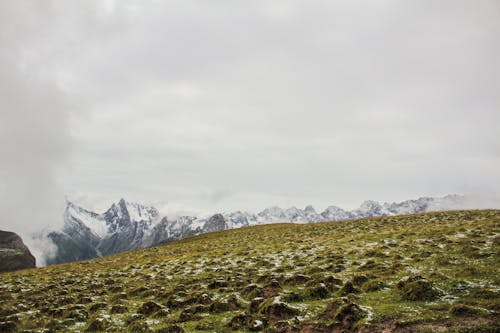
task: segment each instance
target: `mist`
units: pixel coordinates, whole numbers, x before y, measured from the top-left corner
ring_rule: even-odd
[[[0,2],[0,154],[1,158],[0,173],[0,229],[13,231],[19,234],[35,256],[39,265],[44,265],[44,258],[50,256],[55,249],[44,235],[43,229],[56,228],[62,224],[62,216],[65,204],[64,193],[60,179],[67,167],[72,141],[69,129],[69,105],[64,94],[55,83],[53,78],[43,65],[44,61],[42,53],[32,47],[39,35],[43,35],[45,29],[38,23],[50,20],[50,11],[35,2]]]

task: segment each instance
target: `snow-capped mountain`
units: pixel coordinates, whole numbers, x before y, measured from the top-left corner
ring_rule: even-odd
[[[327,221],[340,221],[344,220],[353,219],[355,215],[352,212],[346,211],[339,207],[335,206],[328,206],[321,214],[322,220]]]
[[[147,230],[156,221],[159,215],[158,211],[153,207],[148,207],[135,203],[126,202],[123,198],[117,204],[113,204],[108,211],[107,211],[102,215],[106,223],[108,233],[113,233],[121,231],[128,230],[132,224],[136,223],[140,224],[142,230]]]
[[[160,221],[158,212],[155,208],[128,202],[122,198],[117,204],[113,204],[106,212],[99,214],[82,208],[69,201],[64,214],[64,225],[62,229],[51,232],[48,236],[58,248],[55,258],[47,258],[47,263],[56,263],[86,259],[111,254],[142,247],[145,238],[149,236],[155,225]]]
[[[102,214],[95,213],[68,201],[64,216],[64,225],[62,229],[51,232],[49,236],[56,246],[58,250],[56,257],[47,259],[48,264],[87,259],[143,247],[147,247],[169,242],[202,233],[262,224],[282,222],[305,223],[325,221],[338,221],[375,216],[395,215],[462,208],[465,197],[457,195],[449,195],[441,198],[424,197],[414,200],[409,200],[397,203],[381,203],[374,201],[366,201],[357,209],[349,211],[335,206],[329,206],[324,211],[319,213],[310,205],[302,209],[294,207],[283,209],[279,207],[270,207],[256,214],[247,212],[238,211],[220,214],[215,214],[208,218],[204,218],[193,216],[184,216],[176,218],[160,217],[159,213],[156,208],[126,201],[122,199]]]

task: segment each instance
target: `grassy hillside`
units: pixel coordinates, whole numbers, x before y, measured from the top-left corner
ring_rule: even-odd
[[[202,331],[210,332],[249,331],[286,332],[332,332],[351,331],[374,332],[427,332],[440,331],[463,332],[499,332],[500,210],[433,213],[303,225],[279,224],[252,227],[207,234],[155,248],[134,251],[89,261],[66,264],[0,275],[0,331],[52,332],[57,331],[181,332]]]

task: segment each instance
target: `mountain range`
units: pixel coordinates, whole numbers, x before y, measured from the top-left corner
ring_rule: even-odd
[[[458,195],[449,195],[442,197],[424,197],[414,200],[408,200],[396,203],[381,203],[374,201],[366,201],[356,210],[345,210],[336,206],[329,206],[323,212],[318,212],[310,205],[302,209],[294,207],[284,209],[277,207],[267,208],[257,214],[239,211],[213,214],[209,217],[183,216],[172,218],[161,216],[156,208],[126,201],[122,199],[103,213],[97,213],[68,201],[64,214],[64,223],[61,229],[49,231],[48,236],[57,248],[56,254],[46,259],[46,264],[53,264],[94,258],[140,248],[149,247],[170,242],[203,233],[262,224],[283,222],[304,223],[327,221],[338,221],[377,216],[388,216],[463,208],[465,197]]]

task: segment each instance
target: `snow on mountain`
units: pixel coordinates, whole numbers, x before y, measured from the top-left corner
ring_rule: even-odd
[[[49,236],[58,249],[55,258],[48,259],[48,263],[55,263],[92,258],[97,256],[111,254],[142,247],[146,238],[152,233],[155,225],[160,221],[158,212],[155,208],[129,202],[121,199],[117,204],[113,204],[107,211],[101,214],[90,211],[68,201],[64,216],[64,224],[61,230],[52,231]]]
[[[149,229],[149,227],[158,221],[159,214],[156,208],[144,206],[136,203],[131,203],[121,199],[117,204],[113,204],[110,209],[102,215],[105,220],[110,232],[116,232],[124,228],[128,228],[132,223],[140,223],[143,229]]]
[[[351,219],[354,217],[353,213],[343,210],[343,209],[336,206],[328,206],[321,214],[321,220],[326,221],[338,221]]]
[[[65,220],[71,219],[78,220],[86,226],[97,236],[103,238],[108,234],[108,226],[106,225],[106,221],[102,215],[89,211],[76,205],[71,202],[67,202],[67,207],[65,213]]]
[[[457,195],[449,195],[439,198],[425,197],[414,200],[408,200],[397,203],[381,203],[374,201],[364,201],[358,209],[348,211],[335,206],[329,206],[323,212],[319,213],[310,205],[302,209],[294,207],[285,209],[275,206],[267,208],[257,214],[239,211],[220,214],[215,214],[207,218],[203,218],[195,216],[183,216],[175,218],[166,217],[161,218],[156,208],[126,201],[122,199],[101,214],[87,210],[69,201],[64,215],[65,223],[63,228],[50,234],[51,238],[59,250],[57,256],[49,262],[54,263],[92,258],[97,256],[115,253],[142,247],[152,246],[208,232],[255,225],[259,224],[283,222],[304,223],[327,221],[338,221],[375,216],[395,215],[453,209],[458,209],[464,205],[465,197]]]
[[[305,207],[304,212],[305,218],[307,222],[320,221],[322,220],[322,216],[316,212],[316,210],[310,205],[309,205]]]
[[[261,212],[257,214],[257,218],[259,222],[268,222],[266,223],[275,222],[281,222],[286,221],[288,217],[285,214],[284,210],[276,206],[272,206],[274,207],[267,208],[265,209]],[[290,216],[292,212],[289,211],[288,214]]]
[[[356,210],[354,212],[355,216],[364,217],[379,216],[386,215],[390,215],[390,212],[381,204],[375,201],[368,200],[368,201],[363,202],[360,207]]]
[[[246,212],[237,211],[235,212],[227,213],[223,214],[223,215],[227,222],[229,228],[237,228],[251,225],[255,225],[258,224],[257,215]]]

